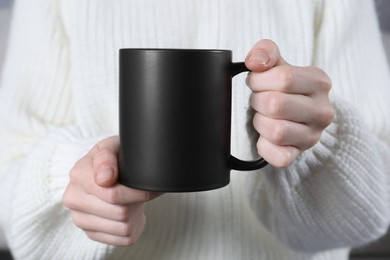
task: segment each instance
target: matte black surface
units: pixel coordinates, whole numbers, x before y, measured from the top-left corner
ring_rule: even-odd
[[[232,63],[232,52],[225,50],[189,50],[167,49],[120,49],[120,95],[119,100],[120,120],[120,174],[119,181],[126,186],[146,190],[169,192],[183,192],[209,190],[225,186],[229,183],[231,169],[251,170],[263,167],[266,163],[261,159],[254,162],[245,162],[230,156],[231,100],[231,88],[232,76],[240,72],[247,70],[243,63]]]
[[[0,250],[0,260],[12,260],[13,258],[9,251],[6,251]]]

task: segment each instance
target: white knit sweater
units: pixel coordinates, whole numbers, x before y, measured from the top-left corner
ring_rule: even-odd
[[[371,1],[367,0],[294,0],[200,0],[194,1],[172,0],[62,0],[19,0],[16,4],[9,48],[0,88],[0,224],[5,230],[10,247],[16,259],[225,259],[346,259],[349,247],[369,242],[384,233],[389,222],[390,130],[390,80]],[[61,198],[68,181],[68,172],[77,160],[98,140],[118,132],[118,48],[126,47],[221,48],[233,50],[235,61],[242,61],[253,44],[261,38],[270,38],[278,44],[286,61],[299,66],[318,65],[329,74],[333,82],[331,97],[337,116],[333,124],[328,127],[315,147],[305,152],[289,168],[279,169],[268,167],[264,170],[250,173],[232,172],[231,185],[218,190],[186,194],[167,194],[146,205],[147,227],[138,243],[131,247],[117,248],[92,241],[79,229],[73,225],[69,212],[61,203]],[[235,80],[232,134],[232,151],[238,158],[251,158],[251,143],[245,129],[249,89],[244,85],[244,75]]]

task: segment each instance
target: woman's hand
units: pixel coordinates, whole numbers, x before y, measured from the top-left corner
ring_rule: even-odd
[[[256,112],[252,123],[260,136],[257,143],[258,152],[267,162],[276,167],[286,167],[303,151],[315,145],[318,141],[323,131],[333,120],[334,114],[328,95],[331,88],[331,81],[325,72],[316,67],[299,67],[288,64],[282,57],[276,44],[270,40],[262,40],[257,42],[247,56],[245,64],[252,71],[248,74],[247,83],[252,90],[251,105]]]
[[[70,209],[72,215],[73,221],[77,227],[83,229],[89,238],[96,241],[117,246],[127,246],[132,244],[138,240],[144,228],[146,219],[143,210],[144,203],[159,196],[161,194],[131,189],[117,183],[118,171],[118,161],[119,138],[115,136],[103,140],[96,144],[87,154],[76,163],[70,173],[70,181],[63,196],[63,204]]]

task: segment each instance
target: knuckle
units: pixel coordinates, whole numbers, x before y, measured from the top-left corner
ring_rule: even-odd
[[[72,215],[72,219],[75,226],[81,229],[85,228],[84,227],[84,223],[81,218],[80,219],[77,215],[73,214]]]
[[[249,72],[247,76],[245,81],[247,86],[253,91],[251,92],[255,92],[255,93],[261,90],[261,86],[259,77],[261,76],[256,72]]]
[[[279,94],[275,92],[271,92],[266,94],[265,103],[265,111],[266,115],[273,117],[277,117],[281,115],[283,110],[283,104],[282,100],[281,95],[277,95]]]
[[[124,229],[125,233],[123,235],[127,237],[131,237],[133,234],[134,230],[134,226],[130,223],[126,223],[124,226],[123,231]]]
[[[335,117],[335,113],[332,107],[329,107],[323,110],[323,114],[324,122],[326,126],[330,125],[334,120]]]
[[[73,219],[73,222],[75,226],[81,229],[83,229],[83,225],[81,223],[78,219]]]
[[[257,153],[260,155],[264,154],[263,153],[263,149],[264,151],[263,146],[263,144],[262,137],[260,137],[257,142],[256,145]]]
[[[261,149],[262,147],[261,146],[261,142],[260,138],[259,138],[256,144],[256,148],[258,153],[260,154]]]
[[[130,246],[134,245],[136,241],[135,240],[132,236],[127,236],[123,238],[123,242],[122,240],[124,246]]]
[[[93,156],[94,155],[98,153],[103,149],[100,141],[99,143],[95,144],[92,148],[90,152]]]
[[[256,131],[259,132],[259,129],[261,129],[261,115],[257,113],[253,116],[253,126]]]
[[[114,151],[118,148],[119,144],[119,137],[117,136],[112,136],[101,140],[93,146],[89,153],[90,154],[93,156],[103,150],[110,150]]]
[[[256,105],[258,102],[258,97],[257,99],[258,94],[255,94],[253,91],[250,96],[250,98],[249,103],[251,107],[255,110],[256,110]]]
[[[281,83],[281,91],[285,92],[289,92],[293,87],[294,81],[294,71],[291,67],[291,66],[284,65],[280,67],[279,79]]]
[[[318,68],[319,71],[321,76],[319,78],[319,85],[324,91],[329,92],[331,90],[332,86],[332,82],[329,76],[322,70]]]
[[[62,201],[63,205],[69,209],[73,209],[75,208],[74,201],[72,197],[69,192],[66,191],[63,196],[62,199]]]
[[[272,131],[271,138],[273,143],[277,144],[281,144],[285,140],[287,129],[286,125],[281,123],[277,123],[273,126]]]
[[[77,161],[70,171],[69,174],[69,181],[72,183],[78,183],[80,179],[80,170],[82,167],[82,163],[80,159],[79,161]]]
[[[108,189],[108,199],[107,197],[108,203],[113,204],[120,204],[121,200],[121,195],[120,190],[115,187],[113,187]]]
[[[310,134],[308,138],[307,139],[307,143],[306,148],[308,148],[312,147],[317,144],[320,138],[321,134],[321,132],[317,131],[319,132],[316,132],[311,135]]]
[[[254,79],[253,74],[252,72],[249,72],[247,76],[245,81],[247,86],[253,90],[254,83]]]
[[[289,155],[288,154],[284,154],[280,157],[279,162],[279,164],[275,167],[284,168],[290,165],[292,160],[291,160]]]
[[[317,109],[317,113],[315,113],[315,117],[321,127],[326,127],[332,123],[334,119],[335,115],[333,108],[330,106],[324,106],[326,107],[321,107]]]
[[[76,162],[70,170],[69,173],[69,179],[70,183],[72,183],[78,185],[83,183],[83,177],[84,179],[86,173],[91,170],[92,163],[90,158],[86,156],[84,156]]]
[[[77,174],[75,169],[73,167],[69,173],[69,181],[72,183],[76,183],[78,179],[78,174]]]
[[[279,168],[284,168],[290,165],[291,163],[295,158],[293,154],[294,153],[292,153],[286,149],[282,152],[281,153],[278,162],[279,163],[275,166]]]
[[[103,167],[105,165],[110,165],[110,163],[108,161],[112,156],[111,152],[109,150],[105,149],[101,149],[95,154],[94,158],[95,166],[98,168]]]
[[[79,209],[80,207],[79,201],[77,197],[77,194],[75,194],[72,188],[68,186],[64,193],[62,197],[62,204],[71,211]]]
[[[99,240],[95,232],[85,231],[85,233],[89,239],[93,240],[94,241],[103,242]]]
[[[134,228],[133,225],[128,222],[125,223],[124,223],[120,226],[120,230],[121,234],[120,235],[124,237],[131,237],[133,233]]]

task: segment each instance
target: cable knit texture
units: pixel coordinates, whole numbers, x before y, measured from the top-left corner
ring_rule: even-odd
[[[389,222],[390,119],[389,114],[390,79],[371,1],[271,0],[200,0],[196,1],[166,0],[162,1],[102,0],[18,0],[16,4],[9,48],[0,86],[0,178],[0,223],[6,235],[15,259],[203,259],[317,259],[347,259],[349,247],[361,245],[377,238],[385,232]],[[68,181],[68,174],[74,163],[100,139],[118,133],[118,49],[122,47],[213,48],[232,49],[235,61],[242,61],[253,44],[261,38],[272,38],[279,46],[283,57],[292,64],[303,66],[317,65],[329,73],[333,83],[331,98],[337,118],[324,132],[318,144],[303,153],[292,165],[283,169],[268,168],[250,173],[232,172],[230,186],[217,190],[197,193],[167,194],[146,205],[147,226],[140,240],[132,247],[118,248],[91,241],[82,231],[73,225],[69,212],[61,203],[61,198]],[[234,78],[233,100],[232,151],[238,157],[248,160],[255,145],[245,130],[250,91],[244,84],[244,74]]]

